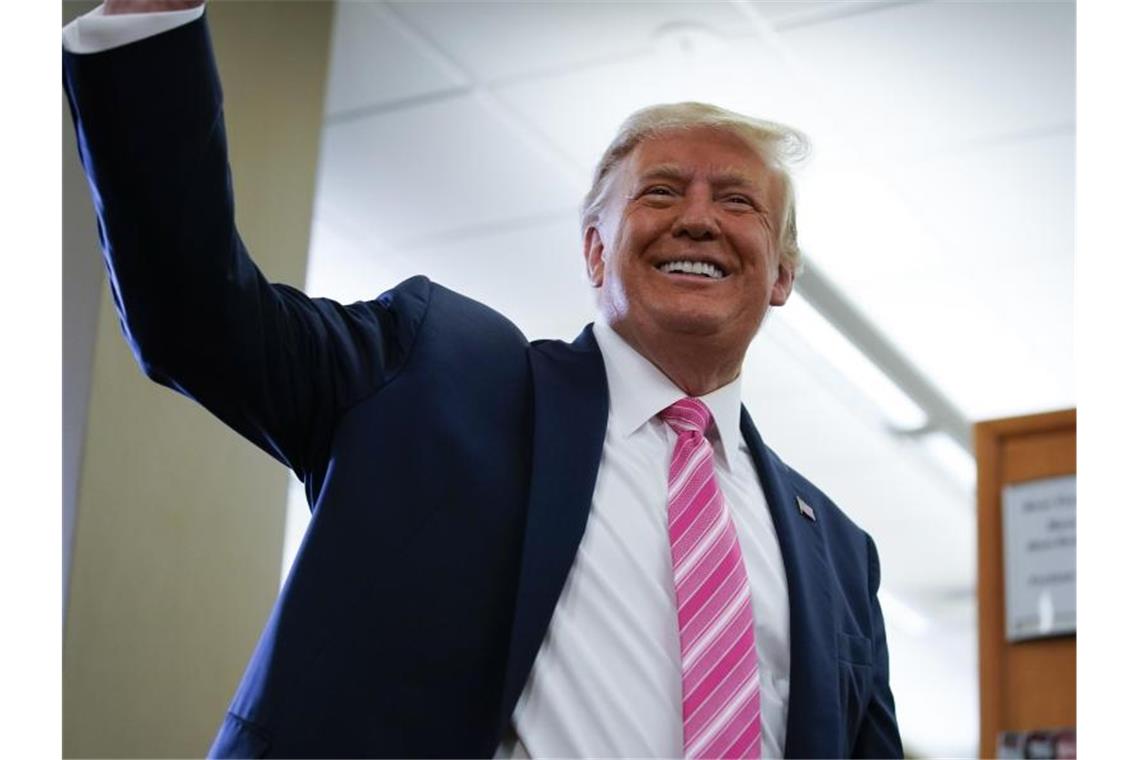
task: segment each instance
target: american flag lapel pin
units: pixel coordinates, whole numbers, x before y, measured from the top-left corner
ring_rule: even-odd
[[[803,501],[804,500],[797,495],[796,500],[799,511],[804,517],[814,522],[816,521],[815,514],[813,508]]]

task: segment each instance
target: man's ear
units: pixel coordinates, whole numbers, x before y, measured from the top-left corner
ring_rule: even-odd
[[[781,306],[786,303],[792,292],[795,276],[794,266],[789,262],[782,259],[779,265],[778,275],[773,287],[770,302],[770,306]]]
[[[593,287],[600,288],[604,279],[604,245],[599,231],[596,226],[592,226],[587,229],[584,237],[583,250],[587,271],[588,278]]]

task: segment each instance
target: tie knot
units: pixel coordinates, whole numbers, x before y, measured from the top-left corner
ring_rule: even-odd
[[[679,435],[685,432],[695,432],[704,437],[712,419],[711,412],[703,402],[698,399],[686,397],[676,402],[659,413],[660,417]]]

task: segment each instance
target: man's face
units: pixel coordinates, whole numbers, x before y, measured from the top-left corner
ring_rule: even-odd
[[[781,263],[775,236],[783,203],[778,179],[752,147],[734,133],[710,128],[674,131],[642,142],[619,166],[598,226],[586,230],[585,252],[590,281],[600,289],[600,304],[605,320],[636,347],[682,335],[710,337],[717,346],[739,348],[741,355],[754,336],[769,305],[782,305],[790,295],[794,273]]]

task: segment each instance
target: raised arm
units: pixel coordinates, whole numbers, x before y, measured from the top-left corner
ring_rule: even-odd
[[[377,301],[345,307],[326,300],[310,299],[294,288],[268,283],[249,257],[234,224],[233,195],[227,161],[221,89],[211,50],[205,16],[191,23],[105,52],[85,55],[64,52],[64,79],[77,132],[80,156],[89,179],[114,300],[124,333],[146,375],[201,402],[221,419],[303,476],[323,460],[335,422],[345,408],[384,385],[401,365],[426,304],[427,283],[415,279]]]

